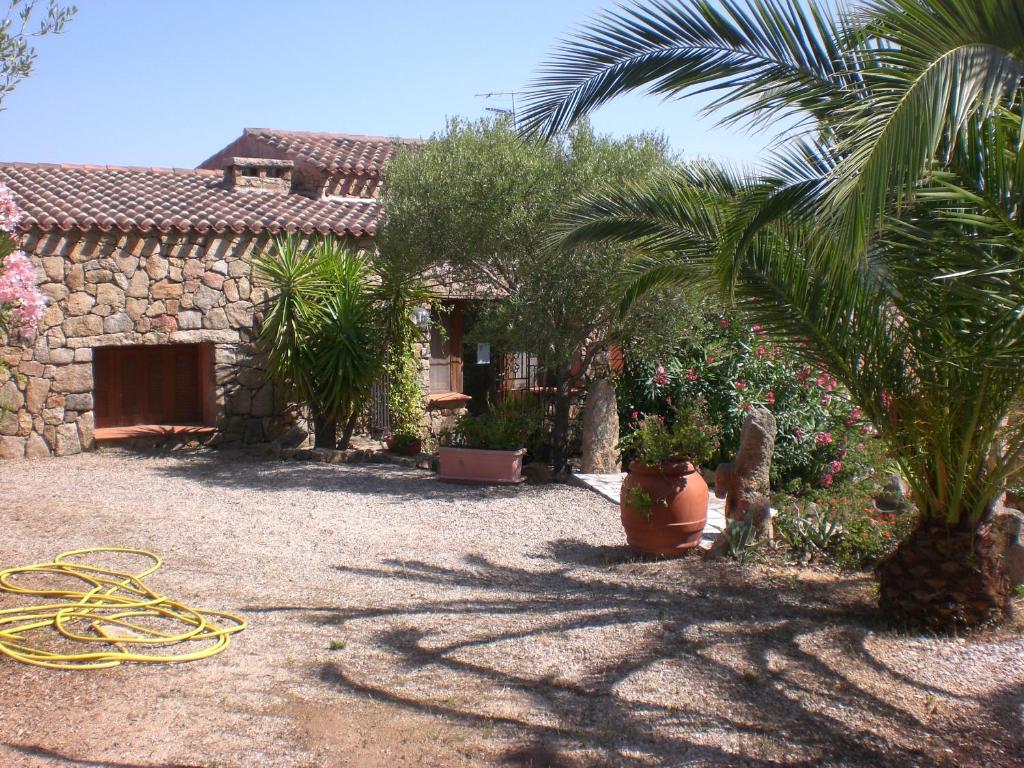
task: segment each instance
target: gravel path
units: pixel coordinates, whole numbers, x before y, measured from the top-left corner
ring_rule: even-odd
[[[164,556],[165,567],[149,580],[156,588],[197,606],[241,612],[252,624],[226,652],[210,660],[172,666],[126,667],[96,672],[53,672],[0,659],[0,766],[475,766],[479,765],[636,766],[1024,766],[1024,640],[1014,628],[965,640],[901,636],[875,628],[869,579],[803,571],[754,569],[690,559],[668,563],[632,563],[625,553],[615,507],[588,491],[565,486],[478,488],[440,484],[431,474],[397,468],[258,461],[226,454],[150,457],[107,453],[0,465],[0,567],[44,561],[63,550],[98,545],[144,546]]]

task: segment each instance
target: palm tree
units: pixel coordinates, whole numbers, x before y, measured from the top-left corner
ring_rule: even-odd
[[[256,345],[265,354],[267,375],[278,383],[292,400],[309,408],[313,418],[316,447],[335,448],[339,421],[344,426],[340,447],[347,448],[360,410],[376,378],[381,374],[383,362],[380,350],[380,315],[375,310],[376,287],[372,284],[370,270],[364,258],[335,239],[326,239],[304,249],[296,237],[278,239],[273,250],[254,259],[255,273],[271,287]]]
[[[903,619],[931,625],[970,624],[1003,614],[1009,589],[987,537],[987,522],[1008,475],[1024,451],[1022,429],[1006,425],[1006,416],[1024,388],[1024,285],[1021,278],[1024,219],[1020,204],[1024,170],[1021,148],[1021,79],[1024,74],[1024,5],[994,0],[876,0],[851,11],[831,14],[812,3],[754,0],[744,5],[729,0],[718,10],[705,3],[640,5],[605,16],[564,45],[532,94],[524,121],[529,129],[551,134],[618,94],[636,88],[677,95],[703,88],[720,94],[711,109],[731,109],[725,121],[789,116],[795,127],[785,133],[767,172],[748,178],[706,166],[690,167],[671,179],[584,199],[569,220],[569,242],[608,238],[631,243],[642,252],[627,299],[655,285],[712,275],[737,302],[782,337],[804,340],[808,354],[843,383],[886,439],[909,481],[922,523],[878,569],[881,606]]]

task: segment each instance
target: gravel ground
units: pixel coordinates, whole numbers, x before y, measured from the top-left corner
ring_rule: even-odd
[[[614,506],[588,491],[560,485],[481,489],[440,484],[431,474],[389,467],[266,462],[225,454],[150,457],[93,453],[64,459],[0,463],[1,567],[45,561],[64,549],[104,545],[145,547],[164,556],[165,568],[148,580],[156,588],[194,605],[238,612],[252,622],[225,653],[203,662],[82,672],[51,672],[0,658],[0,766],[475,766],[479,765],[636,766],[1024,766],[1024,641],[1017,627],[965,639],[902,636],[877,628],[868,578],[705,563],[693,557],[663,564],[629,561]]]

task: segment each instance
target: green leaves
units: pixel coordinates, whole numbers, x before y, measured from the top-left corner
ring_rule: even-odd
[[[375,291],[367,263],[363,257],[332,237],[303,247],[295,236],[278,239],[272,251],[261,254],[254,259],[255,274],[269,285],[272,294],[266,303],[264,319],[256,340],[259,348],[265,355],[268,375],[280,385],[294,401],[311,407],[317,417],[331,420],[338,418],[347,419],[365,400],[374,381],[382,373],[381,314],[374,303]]]

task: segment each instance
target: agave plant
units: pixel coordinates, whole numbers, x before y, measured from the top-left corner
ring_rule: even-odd
[[[613,191],[582,201],[567,222],[569,242],[609,238],[634,244],[640,252],[626,300],[656,285],[702,276],[716,283],[764,326],[791,340],[846,386],[889,444],[911,486],[922,523],[878,569],[881,605],[902,619],[931,625],[970,624],[1003,614],[1009,589],[987,536],[987,522],[1008,475],[1022,457],[1024,434],[1006,418],[1024,388],[1024,309],[1021,120],[1021,83],[1024,72],[1024,5],[1000,0],[876,0],[840,10],[794,0],[723,0],[718,9],[707,2],[655,3],[607,14],[562,47],[532,93],[524,122],[532,130],[551,134],[619,94],[637,87],[672,96],[707,89],[720,95],[710,109],[727,111],[726,122],[790,116],[795,127],[783,134],[774,157],[761,174],[741,175],[707,165],[692,166],[656,183]]]
[[[279,238],[272,250],[254,259],[255,274],[271,289],[256,343],[266,357],[266,372],[292,400],[309,408],[314,422],[315,446],[335,448],[339,422],[344,426],[340,446],[347,448],[360,410],[367,398],[372,384],[381,373],[383,362],[379,349],[379,323],[374,304],[376,292],[365,258],[333,238],[323,240],[304,248],[296,237]]]

